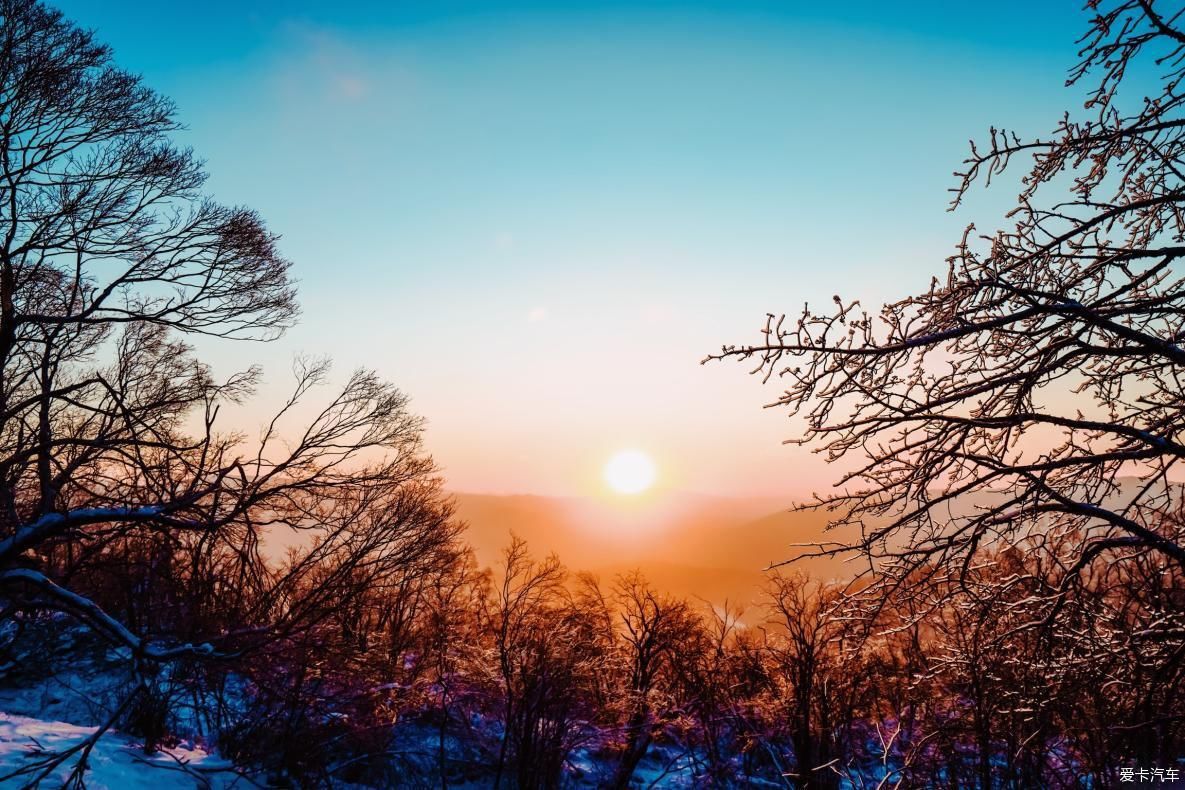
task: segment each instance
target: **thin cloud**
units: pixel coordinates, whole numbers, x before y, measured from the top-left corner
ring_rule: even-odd
[[[337,97],[344,98],[350,100],[357,100],[363,98],[368,92],[368,85],[366,81],[359,77],[355,76],[338,76],[335,82]]]

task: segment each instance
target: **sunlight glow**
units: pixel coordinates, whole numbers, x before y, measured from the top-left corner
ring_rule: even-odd
[[[649,456],[638,450],[631,449],[618,452],[609,459],[604,468],[604,478],[611,489],[620,494],[630,495],[640,493],[651,487],[656,477],[656,468]]]

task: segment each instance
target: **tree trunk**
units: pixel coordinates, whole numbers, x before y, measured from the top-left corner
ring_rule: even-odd
[[[621,759],[610,786],[614,790],[626,790],[639,763],[646,753],[652,740],[649,711],[647,707],[643,706],[632,715],[627,726],[627,736],[626,743]]]

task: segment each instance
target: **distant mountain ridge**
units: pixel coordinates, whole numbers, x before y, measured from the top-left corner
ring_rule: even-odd
[[[609,583],[617,573],[639,568],[659,588],[678,595],[700,597],[718,604],[726,599],[746,606],[759,597],[767,566],[800,556],[810,550],[792,545],[834,538],[824,534],[828,514],[815,512],[790,512],[790,502],[771,498],[733,498],[673,493],[642,500],[602,501],[589,498],[455,493],[458,516],[468,524],[467,537],[483,566],[496,566],[512,532],[524,539],[538,558],[553,552],[572,570],[593,572]],[[856,571],[839,558],[809,558],[789,567],[822,579],[851,577]]]

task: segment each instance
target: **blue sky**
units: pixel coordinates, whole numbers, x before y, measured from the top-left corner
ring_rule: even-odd
[[[203,350],[220,371],[261,360],[268,374],[264,400],[282,389],[293,353],[331,354],[342,375],[356,366],[374,367],[405,389],[430,423],[427,441],[457,490],[588,494],[603,460],[618,447],[638,446],[655,456],[666,485],[709,492],[802,494],[830,479],[816,459],[780,445],[794,427],[760,405],[776,396],[732,365],[698,366],[699,359],[723,343],[753,340],[766,312],[797,311],[804,301],[827,303],[836,292],[875,304],[925,287],[970,220],[990,229],[1016,192],[1008,183],[954,215],[945,212],[952,171],[990,124],[1041,134],[1080,102],[1062,86],[1086,18],[1075,3],[664,3],[287,2],[176,4],[70,1],[58,7],[113,46],[120,63],[175,100],[188,129],[180,138],[208,162],[211,192],[224,202],[252,205],[280,235],[302,287],[303,321],[287,338],[268,346],[225,344]]]

